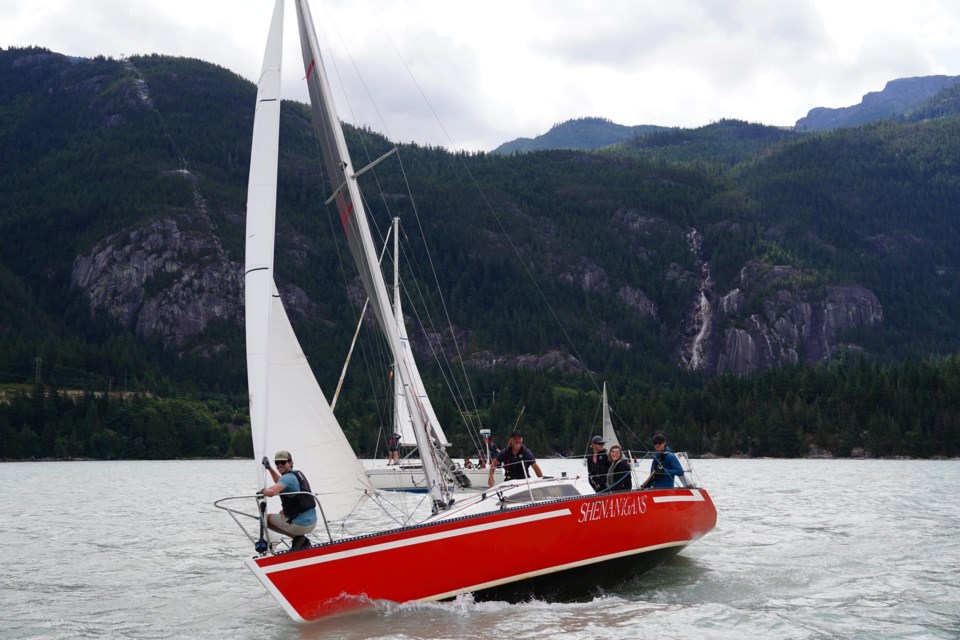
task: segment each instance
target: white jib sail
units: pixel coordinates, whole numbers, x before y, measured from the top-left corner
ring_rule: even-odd
[[[259,82],[251,150],[251,164],[248,188],[245,264],[245,309],[249,404],[255,460],[271,456],[279,449],[290,451],[295,467],[303,471],[320,500],[324,515],[329,519],[338,519],[348,514],[365,495],[372,494],[374,490],[336,420],[317,382],[295,335],[276,289],[273,274],[280,112],[280,78],[283,13],[282,0],[276,1]],[[270,482],[262,467],[258,467],[258,487]]]

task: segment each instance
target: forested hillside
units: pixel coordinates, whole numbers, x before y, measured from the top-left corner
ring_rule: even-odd
[[[960,120],[947,91],[910,117],[825,133],[802,133],[726,120],[699,129],[655,131],[602,151],[542,151],[522,155],[460,154],[408,144],[362,179],[377,234],[383,239],[391,216],[402,218],[402,275],[412,336],[446,430],[465,452],[472,447],[465,421],[505,433],[520,418],[532,445],[542,452],[578,454],[597,423],[598,386],[606,380],[628,441],[641,448],[655,431],[667,430],[678,447],[721,455],[805,455],[825,449],[838,455],[957,455],[956,353],[960,348],[958,213],[960,209]],[[0,51],[0,379],[12,387],[0,402],[0,458],[223,456],[248,454],[244,441],[245,381],[241,284],[244,212],[255,87],[234,74],[204,62],[160,57],[78,60],[35,48]],[[362,302],[320,168],[306,107],[284,103],[276,271],[280,291],[323,389],[334,389]],[[386,386],[386,368],[374,338],[353,364],[336,411],[359,453],[372,456],[390,412],[387,399],[369,389]],[[360,167],[395,146],[376,132],[346,127],[355,164]],[[448,398],[451,385],[474,395],[466,415]]]

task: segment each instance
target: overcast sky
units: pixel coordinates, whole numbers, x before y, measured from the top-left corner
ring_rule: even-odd
[[[575,117],[600,116],[624,125],[651,124],[694,128],[726,117],[777,125],[791,125],[815,106],[840,107],[858,103],[864,93],[881,90],[889,79],[935,74],[960,75],[960,1],[947,0],[487,0],[314,0],[312,7],[320,38],[333,43],[324,53],[333,85],[343,84],[340,118],[387,134],[392,140],[485,151],[518,137],[536,137],[555,124]],[[198,58],[218,64],[254,81],[259,73],[273,0],[0,0],[0,47],[38,45],[65,54],[83,56],[157,53]],[[284,72],[286,97],[306,101],[293,4],[287,3]]]

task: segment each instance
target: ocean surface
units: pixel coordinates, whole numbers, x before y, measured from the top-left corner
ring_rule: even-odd
[[[226,513],[213,507],[216,498],[249,493],[255,481],[255,463],[237,461],[91,462],[0,463],[0,482],[8,491],[0,524],[0,639],[42,638],[365,639],[443,639],[484,638],[592,640],[603,638],[651,638],[675,640],[698,638],[960,638],[960,461],[793,460],[693,460],[694,468],[719,509],[718,528],[664,565],[585,603],[477,603],[467,596],[447,603],[382,605],[371,611],[306,625],[293,623],[241,563],[252,547]],[[457,567],[383,566],[382,570],[413,581],[423,570],[469,571],[472,564],[490,559],[467,558]],[[581,468],[576,460],[540,460],[547,474]]]

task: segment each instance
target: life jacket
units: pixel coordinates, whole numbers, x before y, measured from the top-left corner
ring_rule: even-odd
[[[523,458],[526,451],[525,445],[521,445],[520,449],[515,454],[512,447],[508,447],[504,450],[502,461],[505,473],[505,480],[522,479],[526,477],[526,468],[533,464],[533,461],[527,461]]]
[[[300,514],[316,507],[316,502],[313,496],[308,493],[299,493],[291,495],[279,493],[284,516],[289,524],[294,518]],[[284,473],[283,475],[290,473],[294,474],[299,483],[301,492],[312,492],[309,483],[303,474],[298,470],[291,470]]]
[[[395,433],[390,436],[389,441],[389,446],[393,447],[397,446],[400,438],[401,437],[397,434]]]

